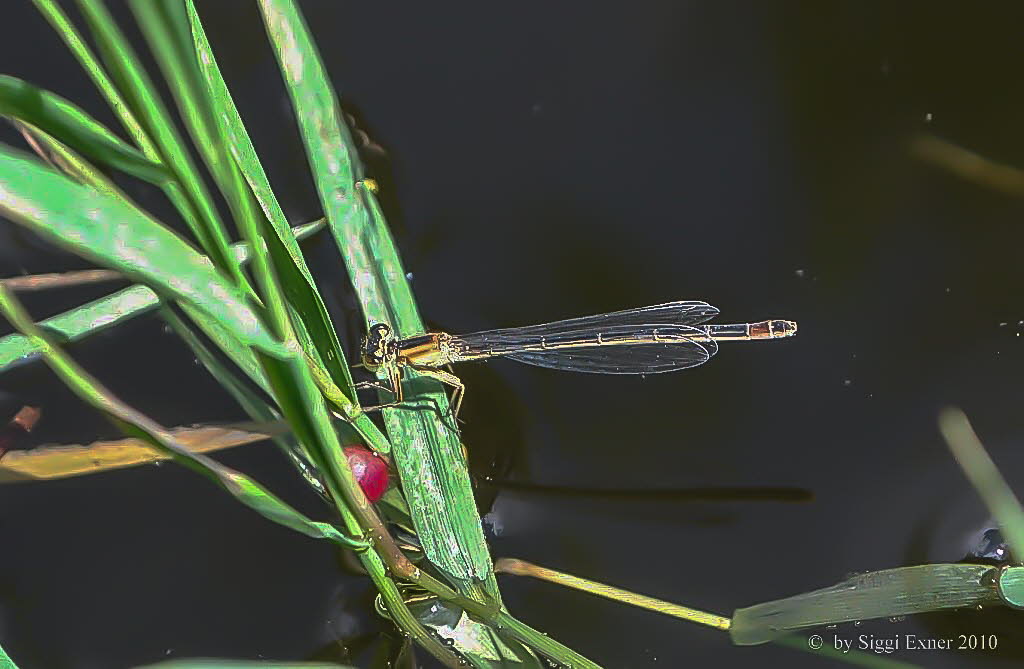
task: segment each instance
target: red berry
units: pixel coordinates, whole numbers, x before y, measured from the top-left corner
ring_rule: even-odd
[[[370,502],[375,503],[382,497],[388,488],[389,480],[388,465],[385,460],[372,451],[361,445],[346,445],[343,449],[350,467],[357,482]]]
[[[0,456],[13,447],[23,436],[31,431],[40,418],[41,410],[35,407],[23,406],[9,422],[0,429]]]

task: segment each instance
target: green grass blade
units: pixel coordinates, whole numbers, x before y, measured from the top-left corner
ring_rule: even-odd
[[[146,286],[136,285],[42,321],[39,326],[63,343],[78,341],[88,336],[105,330],[125,321],[148,312],[159,305],[159,296]],[[12,334],[0,338],[0,374],[18,365],[38,359],[38,350],[29,338],[19,334]],[[322,229],[324,223],[323,219],[294,228],[297,238],[304,238]],[[232,253],[239,262],[247,262],[249,255],[248,244],[238,243],[232,246]],[[259,384],[262,372],[253,358],[252,368],[259,374],[251,374]],[[219,339],[207,331],[208,337]]]
[[[940,414],[939,423],[942,434],[965,474],[984,502],[1003,533],[1016,559],[1024,558],[1024,509],[1010,487],[988,455],[963,412],[958,409],[946,409]]]
[[[81,65],[144,155],[155,162],[165,165],[166,161],[157,147],[135,115],[130,105],[75,27],[54,0],[33,0],[40,12],[52,26]],[[216,260],[220,259],[216,242],[208,235],[199,211],[181,184],[175,179],[162,184],[163,191],[178,211],[204,250]],[[227,271],[242,285],[248,285],[244,275],[234,266]]]
[[[304,447],[306,453],[320,472],[328,492],[349,531],[353,533],[361,529],[374,539],[376,550],[391,552],[393,563],[400,554],[390,539],[384,527],[356,482],[333,429],[324,399],[313,379],[310,369],[298,355],[284,360],[261,354],[261,361],[284,417]],[[452,651],[427,632],[408,610],[381,557],[374,550],[360,554],[363,564],[380,593],[391,616],[404,632],[413,636],[418,643],[450,667],[457,668],[462,665]],[[291,350],[295,350],[294,336],[287,332],[285,338]],[[280,296],[272,293],[269,297],[272,304],[280,301]],[[279,321],[278,327],[287,328],[287,321]]]
[[[160,292],[188,303],[225,325],[242,341],[273,355],[285,355],[283,348],[265,329],[256,313],[247,303],[242,291],[226,279],[201,255],[173,232],[130,205],[81,185],[9,149],[0,148],[0,212],[44,237],[80,255],[152,286]]]
[[[280,419],[280,414],[265,402],[244,383],[214,355],[181,318],[170,309],[163,309],[163,316],[166,321],[192,350],[200,362],[243,409],[253,422],[272,424]],[[305,480],[324,497],[329,497],[328,493],[306,459],[301,453],[301,449],[291,434],[272,436],[275,445],[291,460]],[[269,392],[268,385],[260,369],[260,385]]]
[[[546,568],[517,559],[503,558],[496,561],[495,568],[497,572],[531,577],[640,608],[725,631],[736,624],[735,620],[683,606],[569,574]],[[848,650],[836,658],[855,665],[888,669],[905,669],[914,665],[897,662],[891,664],[875,663],[875,655]],[[740,635],[750,635],[754,629],[750,618],[744,619],[740,616]],[[784,645],[793,646],[783,632],[776,638],[763,638],[760,642],[772,640]],[[828,654],[821,649],[810,649],[804,636],[800,649],[815,653]],[[768,623],[772,622],[768,615]],[[542,637],[541,642],[547,641]]]
[[[112,73],[115,84],[147,135],[156,147],[162,163],[166,165],[183,191],[186,202],[176,203],[186,207],[182,214],[189,221],[203,248],[216,266],[228,273],[239,286],[248,287],[248,282],[238,266],[231,261],[227,234],[210,195],[176,128],[168,111],[156,93],[157,89],[141,66],[141,60],[100,0],[79,0],[78,5],[95,39],[105,63]]]
[[[199,74],[195,52],[192,46],[190,25],[182,0],[132,0],[130,7],[159,65],[187,129],[219,188],[229,200],[238,193],[231,193],[232,185],[230,158],[217,129],[213,116],[213,108]]]
[[[369,321],[389,321],[403,337],[423,330],[389,233],[372,222],[371,213],[356,183],[363,176],[350,135],[344,124],[333,91],[307,30],[293,2],[260,0],[261,11],[295,109],[322,204]],[[474,582],[487,582],[491,597],[497,597],[491,565],[459,440],[440,418],[427,411],[385,411],[385,419],[399,471],[428,559],[458,581],[464,592],[471,592]],[[427,389],[433,404],[445,411],[448,403],[439,384],[417,378],[419,389]]]
[[[65,145],[35,126],[16,120],[12,122],[21,133],[34,152],[48,164],[78,183],[88,186],[100,192],[130,203],[129,197],[99,170]]]
[[[367,191],[360,192],[361,169],[319,57],[293,2],[262,0],[261,9],[290,93],[324,210],[343,255],[368,319],[392,321],[401,336],[423,330],[393,243],[383,221],[373,226]],[[480,602],[500,602],[457,433],[447,428],[440,415],[427,411],[385,411],[385,419],[405,491],[414,514],[417,532],[431,562],[443,570],[464,594]],[[563,646],[535,632],[528,641],[531,629],[507,615],[481,612],[483,619],[492,620],[517,639],[532,644],[543,642],[551,658],[578,666],[595,666]],[[445,413],[448,400],[436,382],[405,386]],[[487,655],[509,666],[523,662],[514,652],[497,644],[488,644]],[[493,666],[494,661],[468,646],[460,645],[459,649],[475,666]],[[475,622],[469,626],[478,640],[486,640],[489,630]]]
[[[350,442],[363,442],[377,453],[386,454],[391,453],[391,446],[386,437],[369,417],[359,409],[338,386],[327,372],[311,333],[307,328],[306,322],[297,314],[293,314],[294,330],[296,336],[307,356],[307,363],[317,385],[326,400],[340,411],[340,415],[347,420],[339,428]]]
[[[230,210],[235,221],[252,216],[254,207],[247,186],[232,162],[214,118],[215,112],[212,102],[201,76],[192,42],[190,23],[182,0],[133,0],[130,5],[141,29],[163,73],[185,126]]]
[[[45,320],[40,325],[54,337],[65,343],[77,341],[91,334],[98,333],[150,310],[158,305],[159,297],[146,286],[136,285]],[[38,359],[40,351],[31,339],[19,334],[11,334],[0,338],[0,372],[4,372],[17,366]]]
[[[402,556],[390,540],[383,525],[357,484],[333,429],[327,408],[305,356],[300,355],[301,348],[296,341],[291,316],[262,237],[264,228],[255,216],[243,215],[237,220],[241,232],[253,248],[253,273],[259,284],[271,327],[293,354],[284,358],[259,353],[260,361],[282,414],[296,435],[306,454],[319,470],[329,494],[349,531],[355,533],[362,531],[373,537],[377,551],[390,554],[396,566],[401,564]],[[449,649],[428,634],[409,612],[380,557],[376,552],[364,552],[360,558],[380,592],[391,615],[400,626],[433,654],[450,666],[457,667],[459,662]]]
[[[495,568],[497,572],[535,578],[551,583],[651,611],[726,631],[730,625],[729,619],[721,616],[633,592],[537,565],[521,560],[510,558],[502,558],[497,561]]]
[[[498,597],[489,553],[482,532],[482,527],[458,433],[451,428],[451,421],[441,417],[449,415],[448,397],[438,382],[407,372],[407,396],[409,401],[429,410],[383,409],[386,428],[393,444],[401,443],[406,447],[396,451],[395,460],[403,481],[415,481],[417,485],[404,487],[416,526],[428,558],[455,578],[483,581],[491,597]],[[353,241],[346,245],[341,244],[338,233],[342,226],[332,226],[355,285],[355,276],[368,276],[367,269],[373,267],[374,286],[360,294],[369,321],[391,323],[403,337],[424,331],[403,267],[375,196],[363,183],[357,190],[370,217],[360,231],[355,220],[345,221],[343,236]],[[446,548],[453,537],[462,551],[456,555]],[[441,556],[441,563],[434,562],[435,556]]]
[[[262,209],[262,222],[269,223],[270,230],[266,230],[264,236],[270,246],[271,256],[286,292],[289,303],[298,311],[310,332],[321,362],[334,382],[352,402],[357,401],[350,373],[330,318],[273,191],[217,64],[192,2],[186,5],[195,49],[203,82],[214,107],[220,135],[225,138],[234,161]]]
[[[353,548],[366,548],[365,540],[348,538],[332,525],[308,519],[248,477],[205,456],[193,453],[175,440],[170,432],[147,417],[123,403],[49,340],[33,322],[25,310],[7,290],[0,286],[0,310],[14,327],[33,340],[48,364],[67,386],[82,399],[108,416],[131,436],[143,438],[176,461],[211,479],[243,503],[271,520],[311,537],[331,540],[343,546]]]
[[[163,166],[150,160],[140,152],[123,141],[81,109],[57,94],[47,91],[15,77],[0,74],[0,114],[33,125],[72,149],[86,156],[98,164],[110,167],[158,185],[171,176]]]
[[[191,306],[184,303],[179,303],[183,311],[196,326],[200,328],[209,339],[234,362],[237,367],[241,370],[255,383],[267,392],[271,394],[271,389],[262,367],[255,352],[221,323],[208,317]]]
[[[1,647],[0,650],[0,669],[19,669],[15,663],[7,654]]]
[[[802,629],[838,623],[915,614],[933,611],[1001,603],[995,588],[996,568],[988,565],[954,564],[930,564],[864,573],[826,588],[736,610],[733,615],[729,634],[736,645],[753,645],[768,642]]]
[[[187,6],[196,51],[203,80],[213,103],[220,133],[225,137],[233,159],[262,209],[258,218],[275,270],[280,278],[288,302],[298,313],[298,318],[293,318],[295,329],[322,392],[347,415],[352,409],[347,409],[356,399],[349,369],[329,315],[271,186],[224,81],[193,5],[190,1]],[[363,440],[377,452],[388,453],[391,445],[368,417],[362,414],[349,417]],[[326,370],[326,378],[319,371]]]
[[[111,79],[72,23],[54,0],[32,0],[38,9],[68,47],[119,119],[122,125],[148,158],[162,164],[155,146],[151,142]]]

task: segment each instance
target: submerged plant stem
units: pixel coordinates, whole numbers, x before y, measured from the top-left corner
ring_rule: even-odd
[[[728,630],[731,623],[729,618],[724,617],[638,594],[612,586],[592,581],[516,559],[502,558],[495,562],[495,572],[528,576],[656,612],[723,630]]]
[[[96,269],[98,270],[83,270],[60,273],[50,273],[12,277],[0,279],[0,283],[9,290],[20,292],[61,288],[120,280],[128,280],[128,278],[119,272],[112,270]]]

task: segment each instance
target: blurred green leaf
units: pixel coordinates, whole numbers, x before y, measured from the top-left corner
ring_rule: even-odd
[[[81,185],[7,148],[0,147],[0,212],[44,237],[84,257],[152,286],[155,290],[191,304],[228,328],[242,341],[273,355],[286,355],[281,344],[270,336],[240,290],[213,267],[208,258],[199,253],[173,232],[131,205]]]
[[[1003,533],[1012,552],[1019,561],[1024,554],[1024,508],[990,457],[974,431],[966,415],[960,409],[948,408],[940,412],[939,423],[940,431],[965,475],[978,493]]]

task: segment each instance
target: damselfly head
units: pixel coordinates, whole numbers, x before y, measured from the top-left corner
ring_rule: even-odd
[[[391,328],[387,324],[378,323],[371,326],[363,343],[362,360],[364,367],[371,371],[373,371],[384,364],[393,356],[394,338]]]
[[[773,338],[787,337],[795,335],[797,331],[797,323],[793,321],[783,320],[769,320],[770,337]]]

